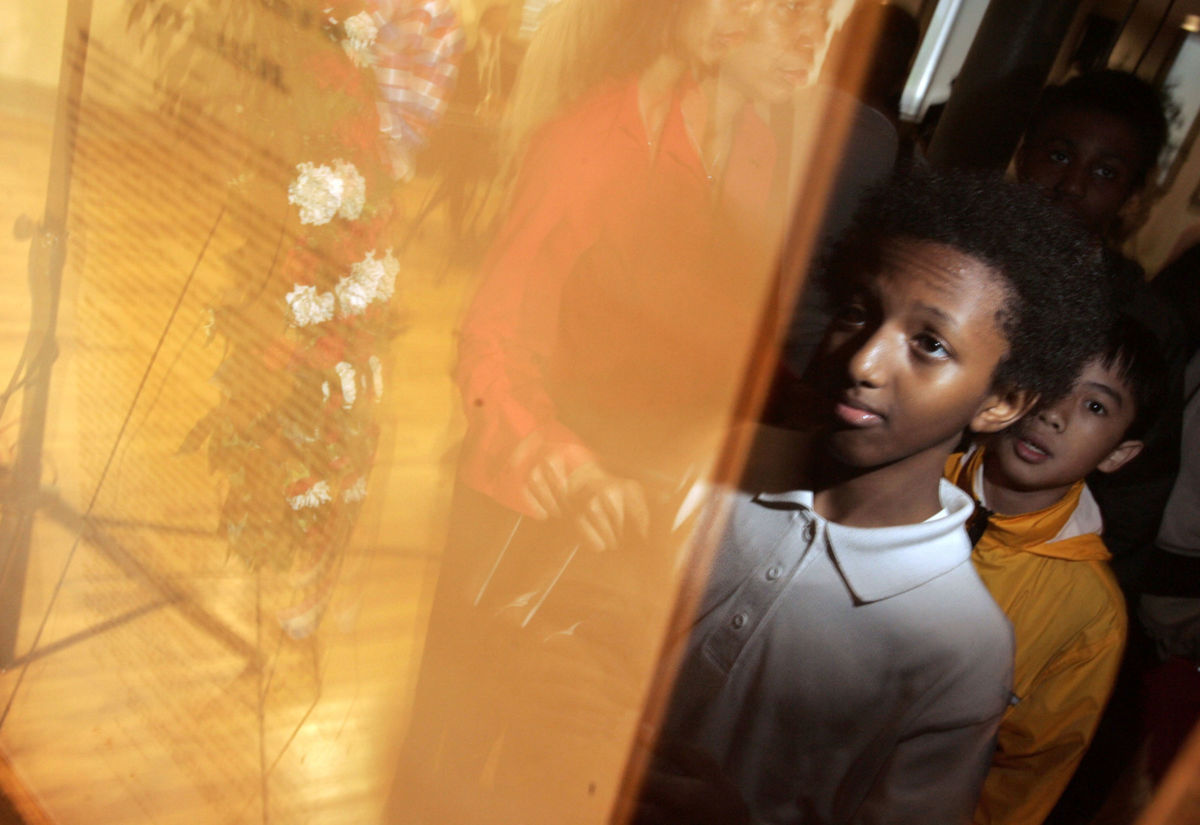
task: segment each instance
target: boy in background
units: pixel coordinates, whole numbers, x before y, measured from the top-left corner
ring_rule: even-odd
[[[638,823],[966,823],[975,804],[1011,685],[1012,631],[969,563],[970,545],[963,527],[975,507],[967,494],[942,479],[942,468],[965,431],[998,432],[1019,419],[1040,395],[1052,399],[1067,391],[1107,319],[1104,281],[1095,245],[1037,195],[996,179],[947,172],[900,179],[871,201],[828,269],[840,307],[816,361],[812,431],[769,431],[759,439],[740,490],[722,502],[732,509],[683,659],[663,728],[658,763],[652,768],[639,803]]]
[[[1130,318],[1119,320],[1101,352],[1087,362],[1069,395],[1040,407],[1003,434],[947,461],[946,476],[980,503],[979,538],[971,555],[975,569],[1014,626],[1016,647],[1013,697],[999,728],[997,747],[973,821],[981,825],[1033,825],[1046,819],[1086,750],[1116,680],[1126,634],[1125,601],[1107,561],[1111,558],[1101,538],[1102,518],[1084,479],[1093,472],[1114,473],[1138,455],[1165,385],[1163,356],[1152,333]]]
[[[1157,401],[1165,408],[1153,431],[1146,434],[1146,448],[1134,464],[1118,476],[1096,475],[1088,482],[1106,519],[1104,538],[1123,589],[1136,592],[1141,588],[1145,561],[1154,542],[1160,519],[1178,468],[1179,421],[1182,411],[1182,372],[1187,359],[1184,349],[1185,330],[1173,307],[1149,290],[1140,266],[1117,251],[1129,230],[1128,219],[1136,210],[1169,133],[1164,98],[1155,87],[1129,72],[1102,70],[1076,76],[1063,84],[1045,88],[1014,160],[1018,179],[1041,188],[1061,209],[1077,218],[1106,248],[1123,310],[1141,322],[1158,338],[1167,362],[1170,397]]]

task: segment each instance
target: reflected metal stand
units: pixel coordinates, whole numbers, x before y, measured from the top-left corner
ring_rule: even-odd
[[[28,270],[32,306],[30,328],[19,363],[25,370],[17,452],[10,481],[0,506],[0,671],[21,667],[22,672],[0,712],[1,728],[21,685],[27,664],[169,605],[181,611],[184,617],[257,668],[263,658],[256,646],[240,638],[186,592],[145,565],[90,517],[154,363],[211,241],[225,215],[224,207],[218,212],[173,308],[85,509],[80,512],[40,486],[52,367],[58,355],[56,335],[62,279],[67,251],[66,234],[75,146],[90,36],[92,0],[69,0],[54,124],[46,204],[42,223],[33,230]],[[86,540],[129,576],[142,579],[155,590],[155,599],[46,647],[38,645],[80,542]],[[34,522],[39,511],[70,530],[76,536],[28,652],[18,658],[16,650]]]
[[[32,310],[30,329],[20,361],[27,371],[19,426],[20,438],[10,481],[0,514],[0,667],[5,669],[13,663],[34,519],[39,506],[43,451],[52,366],[58,355],[56,331],[63,270],[66,254],[66,228],[79,106],[82,96],[93,0],[68,0],[53,133],[46,203],[41,224],[35,228],[30,251],[28,269]]]
[[[62,60],[55,109],[46,202],[42,222],[33,227],[27,217],[18,222],[17,237],[32,238],[28,267],[32,311],[30,326],[19,362],[17,375],[7,392],[23,389],[16,458],[0,502],[0,671],[14,671],[16,679],[0,698],[0,729],[6,721],[31,664],[167,608],[238,656],[258,679],[256,708],[259,743],[262,821],[269,821],[269,778],[320,701],[322,674],[315,637],[309,641],[316,692],[278,749],[267,749],[267,707],[279,645],[273,658],[264,650],[263,619],[259,608],[257,639],[247,640],[201,604],[186,589],[144,563],[105,528],[142,525],[161,532],[171,528],[163,524],[124,525],[91,516],[153,367],[202,261],[227,213],[224,206],[216,213],[165,325],[85,508],[79,510],[42,486],[42,471],[53,364],[58,357],[57,326],[67,247],[67,226],[73,170],[92,23],[92,0],[68,0]],[[47,644],[40,642],[80,543],[85,541],[127,576],[147,583],[152,590],[144,602]],[[35,520],[40,515],[68,529],[75,536],[28,650],[18,656],[17,647]]]

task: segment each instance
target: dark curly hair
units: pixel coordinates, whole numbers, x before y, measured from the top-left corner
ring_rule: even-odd
[[[940,172],[913,170],[897,176],[868,198],[847,235],[833,250],[823,269],[828,287],[838,302],[849,298],[847,290],[878,269],[882,249],[889,241],[902,239],[943,244],[984,263],[996,272],[1009,298],[996,316],[1008,339],[1009,349],[992,380],[997,389],[1029,389],[1045,400],[1057,399],[1068,392],[1087,358],[1099,352],[1112,317],[1111,288],[1101,249],[1084,229],[1076,225],[1032,186],[1007,182],[997,175],[957,170]]]
[[[1034,136],[1049,118],[1063,111],[1076,110],[1102,111],[1121,119],[1132,128],[1138,140],[1141,165],[1133,177],[1134,189],[1140,189],[1149,173],[1156,165],[1168,135],[1167,109],[1169,104],[1155,87],[1131,73],[1107,69],[1081,74],[1060,85],[1044,88],[1026,130],[1027,136]]]

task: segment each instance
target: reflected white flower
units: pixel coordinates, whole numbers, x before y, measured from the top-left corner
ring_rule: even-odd
[[[384,262],[375,258],[375,253],[372,249],[363,260],[352,265],[350,277],[360,282],[371,295],[371,300],[378,300],[386,288],[387,272]]]
[[[343,317],[351,317],[363,313],[374,298],[374,285],[351,275],[341,278],[335,288],[340,312]]]
[[[311,163],[301,163],[297,165],[298,176],[288,187],[288,201],[299,207],[301,224],[324,225],[333,219],[340,209],[346,182],[327,165],[317,166]]]
[[[375,61],[371,50],[378,34],[378,27],[370,14],[365,11],[343,21],[343,27],[346,37],[342,44],[346,52],[354,64],[359,67],[370,65]]]
[[[322,394],[322,402],[326,403],[329,401],[331,393],[330,386],[328,381],[324,381],[321,386]]]
[[[299,207],[301,223],[320,226],[330,222],[336,215],[351,221],[361,216],[365,204],[366,192],[365,180],[353,163],[340,159],[335,159],[332,166],[303,163],[297,165],[298,175],[288,187],[288,201]]]
[[[383,389],[383,382],[382,365],[380,360],[377,356],[373,355],[369,359],[369,363],[372,379],[374,400],[377,402],[381,401]]]
[[[287,499],[289,506],[294,510],[317,507],[325,503],[331,502],[332,498],[328,482],[323,480],[315,483],[305,492]]]
[[[353,164],[341,159],[334,160],[333,172],[343,181],[343,191],[340,205],[337,212],[338,216],[348,220],[355,220],[360,217],[365,204],[366,192],[365,180]]]
[[[304,286],[298,285],[285,297],[292,317],[292,322],[295,326],[302,327],[331,320],[334,316],[335,296],[331,293],[318,293],[316,287],[310,285]]]
[[[324,612],[325,606],[323,602],[318,602],[313,604],[306,604],[303,610],[293,610],[279,613],[278,618],[282,630],[291,638],[295,640],[303,640],[311,636],[317,629]]]
[[[320,430],[315,426],[311,432],[306,432],[293,424],[289,424],[285,429],[283,435],[294,444],[300,445],[313,443],[319,440],[320,436]]]
[[[348,276],[343,277],[335,287],[341,312],[344,317],[356,315],[364,311],[372,301],[387,301],[392,297],[399,268],[399,263],[389,250],[383,259],[376,259],[373,249],[364,259],[352,265]]]
[[[365,475],[357,479],[354,484],[343,492],[343,501],[347,503],[352,503],[361,501],[365,498],[367,490]]]
[[[205,339],[206,343],[212,340],[215,334],[216,322],[215,312],[212,307],[208,307],[205,311],[204,320],[202,325],[205,335]]]
[[[342,361],[335,366],[335,370],[339,377],[341,384],[341,388],[343,399],[343,409],[350,409],[353,405],[356,399],[357,391],[355,384],[355,371],[352,365],[348,362]]]
[[[381,280],[378,295],[383,301],[390,301],[393,296],[395,287],[395,282],[400,270],[400,264],[397,258],[394,256],[391,247],[386,252],[382,262],[385,273],[385,277]]]

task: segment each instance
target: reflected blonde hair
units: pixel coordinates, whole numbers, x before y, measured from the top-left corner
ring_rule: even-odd
[[[673,49],[673,35],[680,8],[694,0],[562,0],[547,9],[530,43],[516,79],[510,103],[501,126],[501,157],[506,179],[512,175],[533,133],[599,84],[610,79],[625,77],[645,70],[657,57]]]

